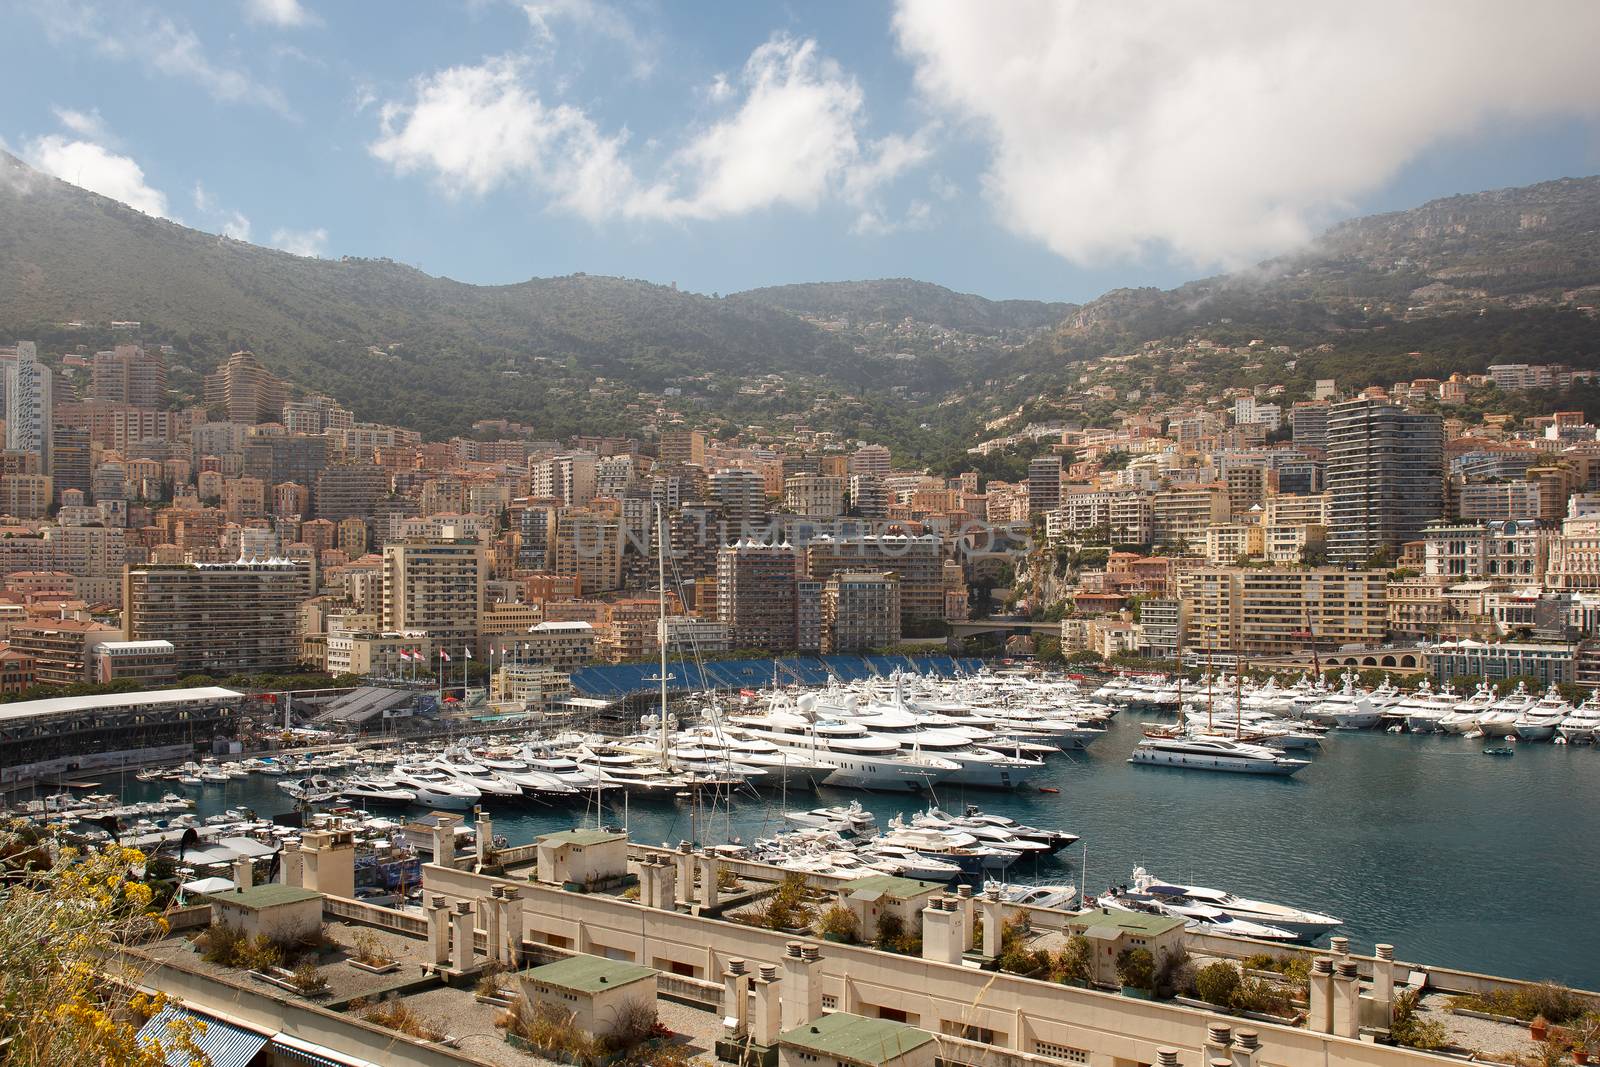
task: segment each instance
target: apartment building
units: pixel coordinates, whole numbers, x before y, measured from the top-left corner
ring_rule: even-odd
[[[1424,526],[1438,518],[1443,511],[1443,426],[1439,415],[1412,412],[1368,397],[1330,406],[1326,485],[1329,497],[1328,550],[1332,560],[1357,564],[1381,553],[1397,554],[1402,543],[1418,539]]]
[[[901,632],[912,632],[919,624],[941,621],[945,619],[945,588],[943,543],[937,535],[870,534],[851,537],[818,536],[807,543],[805,554],[806,572],[812,578],[824,582],[840,572],[857,571],[878,573],[892,572],[897,576]]]
[[[454,657],[464,649],[476,647],[486,600],[485,588],[489,569],[488,549],[479,539],[461,537],[414,537],[386,543],[383,550],[381,627],[384,631],[425,633]]]
[[[900,639],[899,580],[893,572],[868,572],[842,571],[832,574],[823,585],[821,596],[821,650],[826,654],[863,652],[896,644]]]
[[[313,565],[307,560],[262,560],[227,563],[154,564],[127,568],[123,583],[123,619],[129,641],[169,641],[174,647],[174,665],[179,676],[197,673],[221,674],[275,672],[293,669],[300,659],[300,606],[314,592]]]
[[[1214,524],[1226,522],[1231,517],[1231,507],[1227,488],[1224,484],[1211,483],[1163,490],[1151,495],[1151,539],[1156,544],[1189,544],[1197,547],[1204,544],[1207,529]]]
[[[1387,619],[1384,570],[1349,571],[1330,567],[1297,569],[1202,568],[1181,577],[1180,586],[1187,611],[1184,644],[1187,649],[1205,648],[1244,655],[1281,654],[1312,646],[1331,649],[1350,644],[1378,643],[1384,639]]]
[[[726,628],[732,647],[784,651],[799,647],[799,599],[798,584],[799,554],[790,544],[769,545],[746,540],[723,548],[718,556],[717,579],[717,618]]]

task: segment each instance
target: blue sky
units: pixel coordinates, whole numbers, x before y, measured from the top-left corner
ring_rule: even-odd
[[[1291,249],[1337,218],[1413,205],[1434,196],[1600,171],[1600,73],[1587,48],[1600,34],[1600,5],[1552,0],[1515,6],[1480,0],[1428,3],[1113,5],[1060,2],[837,4],[586,2],[579,0],[341,3],[330,0],[217,0],[203,4],[0,0],[0,40],[7,40],[7,90],[0,94],[0,142],[38,167],[186,224],[308,254],[388,256],[455,279],[489,283],[579,271],[639,277],[711,293],[793,281],[910,276],[989,296],[1082,300],[1121,285],[1166,285]]]

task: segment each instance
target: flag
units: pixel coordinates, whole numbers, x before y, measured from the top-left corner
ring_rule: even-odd
[[[464,657],[468,660],[474,659],[470,648],[464,648],[463,651]]]
[[[451,658],[447,652],[442,649],[439,651],[440,659],[445,662],[450,662]]]

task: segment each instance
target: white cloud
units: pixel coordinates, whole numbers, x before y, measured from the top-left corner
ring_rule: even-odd
[[[900,0],[893,22],[899,46],[914,64],[916,85],[927,101],[969,125],[993,145],[984,187],[1004,225],[1077,262],[1090,263],[1168,251],[1199,265],[1233,265],[1292,247],[1438,142],[1473,134],[1487,123],[1600,113],[1600,66],[1593,62],[1593,42],[1600,37],[1600,6],[1581,0],[1550,0],[1517,6],[1490,0],[1444,0],[1399,4],[1370,0],[1304,5],[1263,0],[1155,6],[1038,0],[986,6]]]
[[[250,21],[285,28],[297,28],[313,24],[319,20],[297,0],[245,0],[245,14]]]
[[[620,46],[631,57],[633,76],[641,78],[648,77],[655,67],[656,49],[650,38],[639,33],[630,19],[615,6],[602,0],[525,0],[520,5],[534,30],[539,34],[546,46],[554,46],[557,37],[556,24],[565,22],[584,32],[608,39]]]
[[[546,106],[524,79],[524,62],[512,57],[500,57],[475,66],[449,68],[415,82],[415,101],[408,106],[389,102],[380,110],[382,134],[369,150],[402,174],[429,170],[450,193],[482,195],[513,179],[526,179],[560,196],[580,192],[567,184],[582,174],[599,183],[607,197],[618,195],[614,185],[627,179],[608,170],[619,165],[615,146],[608,148],[594,123],[580,110],[566,105]]]
[[[97,109],[91,109],[89,113],[61,107],[51,109],[65,128],[80,137],[92,141],[103,142],[109,139],[109,134]]]
[[[693,220],[729,217],[781,206],[810,210],[832,197],[864,209],[879,190],[929,154],[922,135],[866,141],[863,93],[855,80],[819,51],[814,41],[777,36],[755,49],[738,76],[710,94],[729,101],[721,116],[691,131],[650,177],[642,179],[627,153],[628,132],[606,133],[585,111],[571,105],[546,103],[531,83],[528,63],[513,57],[492,58],[479,65],[446,69],[417,80],[410,103],[389,102],[381,110],[381,133],[369,150],[402,174],[429,173],[452,195],[482,195],[508,184],[526,183],[559,207],[587,219]]]
[[[74,140],[58,135],[49,135],[31,140],[24,155],[27,161],[37,168],[65,181],[116,200],[153,216],[171,218],[165,194],[147,184],[143,170],[133,159],[112,152],[100,145],[88,141]]]
[[[224,208],[210,195],[201,182],[197,181],[193,191],[193,198],[196,209],[201,215],[211,220],[210,224],[215,225],[222,234],[231,238],[242,241],[249,241],[251,232],[250,220],[241,212]]]
[[[197,83],[216,100],[259,104],[286,116],[293,115],[285,98],[277,88],[256,81],[231,61],[218,61],[193,31],[163,14],[150,10],[113,6],[111,20],[96,5],[69,0],[59,0],[34,7],[51,38],[85,40],[103,57],[130,60],[142,68]]]
[[[325,229],[295,230],[281,228],[274,231],[269,242],[273,247],[295,255],[309,257],[320,257],[324,253],[328,240],[328,234]]]

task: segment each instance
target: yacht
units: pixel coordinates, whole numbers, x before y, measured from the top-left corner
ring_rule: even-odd
[[[1553,684],[1546,693],[1537,703],[1523,711],[1512,724],[1512,731],[1520,741],[1546,741],[1552,739],[1561,723],[1573,712],[1572,707],[1560,694]]]
[[[1504,737],[1511,733],[1513,725],[1522,714],[1530,709],[1537,703],[1536,699],[1527,693],[1525,684],[1519,682],[1514,692],[1490,706],[1480,717],[1476,725],[1485,737]]]
[[[1407,725],[1414,733],[1435,732],[1455,734],[1465,733],[1477,727],[1478,720],[1493,704],[1496,698],[1492,687],[1485,682],[1480,682],[1472,696],[1451,706],[1440,715],[1431,706],[1428,713],[1408,716]]]
[[[822,784],[836,787],[901,791],[918,790],[941,781],[961,767],[953,761],[928,754],[903,752],[899,739],[874,735],[860,724],[836,719],[811,719],[804,712],[809,710],[804,702],[799,713],[774,708],[757,714],[733,714],[728,717],[728,729],[737,735],[760,738],[806,759],[830,768]]]
[[[322,775],[314,775],[309,777],[292,781],[285,781],[278,783],[280,788],[296,801],[302,803],[323,803],[341,796],[340,784]]]
[[[1113,910],[1136,911],[1167,915],[1185,920],[1186,929],[1208,934],[1216,933],[1262,941],[1295,942],[1302,940],[1296,933],[1280,927],[1238,918],[1214,906],[1194,903],[1173,903],[1152,901],[1130,894],[1124,890],[1104,893],[1095,901],[1099,906]]]
[[[1571,744],[1586,744],[1596,740],[1596,734],[1600,729],[1600,698],[1591,696],[1575,708],[1558,726],[1558,731],[1561,737]]]
[[[791,811],[785,813],[785,819],[799,826],[829,829],[842,834],[865,835],[873,833],[876,829],[876,817],[857,801],[852,801],[847,805],[815,808],[807,811]]]
[[[485,798],[498,798],[507,799],[521,797],[522,787],[462,754],[453,755],[448,753],[427,765],[474,788]]]
[[[415,790],[403,787],[391,779],[358,777],[345,778],[338,783],[339,796],[351,801],[362,801],[375,804],[397,804],[404,805],[416,802],[418,794]]]
[[[1309,765],[1309,761],[1289,758],[1274,749],[1215,736],[1175,736],[1147,735],[1136,747],[1129,759],[1131,763],[1242,773],[1282,776],[1292,775]]]
[[[1121,895],[1135,901],[1146,901],[1168,907],[1195,905],[1217,909],[1230,918],[1272,926],[1290,932],[1299,940],[1312,941],[1342,923],[1340,919],[1324,914],[1279,904],[1235,896],[1225,891],[1206,887],[1165,882],[1155,878],[1144,867],[1135,867],[1130,885],[1122,888]]]
[[[581,792],[576,786],[562,779],[550,771],[534,767],[525,760],[506,753],[478,754],[475,763],[496,775],[520,787],[525,794],[541,799],[559,799],[575,797]]]
[[[1012,905],[1056,909],[1070,911],[1077,897],[1076,886],[1053,884],[1029,885],[990,881],[983,886],[985,893],[997,892],[1003,900]]]
[[[415,791],[417,804],[426,807],[449,809],[469,809],[480,802],[482,791],[464,781],[435,767],[425,765],[415,766],[402,764],[396,766],[392,777],[398,786]]]

